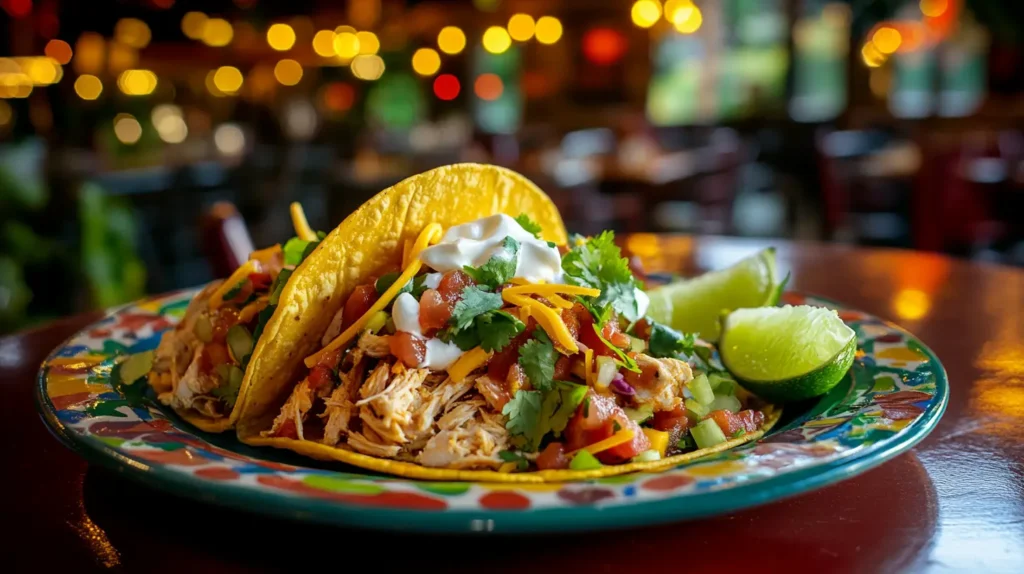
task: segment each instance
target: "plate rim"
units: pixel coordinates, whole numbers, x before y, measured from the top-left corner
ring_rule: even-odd
[[[931,433],[947,409],[950,392],[947,370],[932,349],[908,330],[884,318],[852,308],[833,299],[802,290],[789,292],[861,313],[916,341],[935,369],[935,403],[902,432],[864,447],[863,451],[785,474],[698,495],[636,501],[626,504],[603,507],[583,505],[548,508],[504,509],[475,509],[447,508],[441,511],[408,508],[398,509],[363,505],[221,483],[212,482],[131,459],[107,444],[71,430],[57,417],[57,411],[46,392],[46,364],[81,333],[121,311],[145,301],[172,297],[190,289],[181,289],[109,308],[103,316],[67,337],[46,355],[38,368],[32,396],[44,425],[62,444],[83,458],[143,485],[174,495],[251,514],[338,526],[402,532],[519,534],[561,531],[583,532],[668,524],[724,514],[785,500],[846,480],[878,466],[913,448]]]

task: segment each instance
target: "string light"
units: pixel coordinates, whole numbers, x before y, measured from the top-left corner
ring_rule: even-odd
[[[127,95],[138,96],[151,94],[155,89],[157,85],[157,77],[151,70],[137,69],[135,70],[126,70],[119,75],[117,82],[121,91]]]
[[[534,36],[535,30],[535,22],[532,16],[520,13],[512,16],[509,20],[507,28],[512,39],[521,42],[525,42],[529,40]]]
[[[680,8],[674,12],[673,22],[676,30],[682,34],[691,34],[700,29],[703,20],[702,13],[697,6],[691,5]]]
[[[122,113],[116,116],[114,122],[114,131],[115,135],[120,142],[127,145],[134,145],[140,140],[143,132],[141,125],[135,117],[129,114]]]
[[[106,41],[102,36],[94,32],[85,32],[79,36],[76,43],[75,54],[72,64],[75,71],[80,74],[96,74],[102,72],[104,63],[106,48]]]
[[[300,63],[292,59],[283,59],[276,64],[274,70],[274,77],[282,84],[288,86],[293,86],[297,84],[301,81],[303,74],[303,69]]]
[[[463,31],[459,28],[455,26],[446,26],[439,32],[437,40],[438,46],[442,52],[452,55],[461,53],[465,47],[466,43],[466,37]]]
[[[474,84],[474,93],[481,99],[491,101],[498,99],[502,95],[504,87],[500,77],[492,73],[486,73],[477,77]]]
[[[192,11],[186,13],[183,17],[181,23],[182,32],[189,38],[195,40],[202,40],[204,31],[208,18],[204,13]]]
[[[218,18],[213,18],[206,21],[202,31],[202,41],[206,44],[212,47],[222,47],[228,45],[234,37],[234,31],[232,25],[226,20]]]
[[[558,18],[551,16],[543,16],[537,20],[535,31],[536,38],[539,43],[548,45],[555,44],[561,38],[563,31],[562,24]]]
[[[949,6],[949,0],[920,0],[919,7],[923,15],[928,17],[935,18],[940,16],[945,13]]]
[[[676,22],[676,17],[680,10],[687,9],[693,7],[692,0],[669,0],[664,4],[664,8],[663,12],[665,20],[674,25]]]
[[[876,30],[872,36],[871,41],[880,53],[888,55],[896,52],[902,42],[902,38],[898,30],[887,26],[883,26]]]
[[[453,100],[459,95],[461,88],[460,82],[457,77],[451,74],[441,74],[434,80],[433,87],[433,91],[438,98],[445,101],[449,101]]]
[[[217,149],[223,154],[229,156],[236,156],[241,154],[245,147],[245,137],[244,133],[240,127],[231,123],[226,123],[217,127],[214,133],[214,142]]]
[[[656,0],[638,0],[632,5],[631,12],[631,17],[634,24],[642,28],[649,28],[655,24],[661,18],[662,12],[661,4]]]
[[[103,90],[103,86],[102,82],[97,76],[86,74],[78,77],[74,84],[74,89],[77,95],[84,100],[90,101],[95,100],[99,97]]]
[[[70,44],[62,40],[56,39],[51,39],[46,45],[44,49],[44,54],[62,65],[67,65],[71,60],[73,56],[73,52]]]
[[[225,94],[234,94],[242,87],[244,79],[242,74],[238,68],[230,66],[222,66],[215,71],[213,78],[213,82],[217,89]]]
[[[378,54],[380,46],[380,42],[377,36],[373,32],[365,31],[356,32],[356,37],[359,42],[359,54],[368,55]]]
[[[430,48],[420,48],[414,54],[412,58],[412,65],[415,72],[420,75],[425,76],[431,76],[437,73],[441,64],[440,56],[436,51]]]
[[[351,59],[358,55],[360,50],[360,42],[358,36],[353,32],[345,31],[336,34],[333,43],[334,49],[338,57],[345,59]]]
[[[362,80],[373,81],[379,79],[383,74],[385,70],[385,66],[384,62],[379,55],[359,55],[351,62],[351,68],[353,75],[357,78]]]
[[[268,45],[273,49],[277,51],[286,51],[290,49],[294,46],[296,39],[296,35],[294,29],[287,24],[277,23],[269,27],[266,34]]]
[[[151,115],[151,119],[159,137],[167,143],[175,144],[180,143],[186,139],[188,134],[188,130],[187,125],[183,118],[182,112],[180,107],[169,104],[162,104],[155,107]]]
[[[482,41],[484,48],[489,52],[495,54],[500,54],[506,52],[511,45],[511,38],[507,30],[499,26],[491,26],[485,32]]]
[[[147,24],[141,20],[134,18],[121,18],[116,24],[114,30],[114,38],[119,42],[133,48],[140,49],[145,47],[150,43],[151,37],[151,31]]]

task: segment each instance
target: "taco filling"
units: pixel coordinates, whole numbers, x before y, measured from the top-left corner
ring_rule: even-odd
[[[651,461],[718,444],[761,428],[765,421],[764,405],[719,374],[695,373],[687,359],[701,345],[694,339],[644,317],[649,303],[627,260],[622,257],[611,232],[558,245],[539,239],[542,229],[528,217],[498,214],[442,230],[437,223],[428,225],[412,243],[404,246],[402,269],[385,270],[354,289],[324,335],[321,350],[305,359],[306,371],[263,436],[315,442],[376,457],[447,469],[493,469],[508,472],[569,468],[581,470],[638,461]]]
[[[282,289],[295,269],[316,246],[325,234],[311,231],[299,204],[292,204],[291,211],[297,235],[283,245],[279,244],[250,253],[249,259],[224,280],[212,282],[191,300],[182,319],[175,328],[164,333],[156,350],[149,381],[160,402],[179,411],[193,411],[209,419],[223,419],[229,416],[236,402],[246,369],[263,328],[276,308]]]

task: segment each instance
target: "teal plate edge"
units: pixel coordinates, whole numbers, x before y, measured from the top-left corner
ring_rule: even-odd
[[[33,393],[44,423],[63,444],[81,454],[84,458],[134,480],[169,493],[235,509],[289,519],[363,528],[409,532],[517,534],[548,532],[609,530],[669,523],[722,514],[786,499],[848,479],[875,467],[912,448],[929,434],[943,415],[949,399],[948,376],[933,351],[900,326],[861,314],[889,331],[900,334],[925,357],[934,377],[934,393],[923,411],[899,431],[865,446],[842,452],[832,460],[821,460],[776,476],[730,482],[729,487],[715,490],[713,486],[701,492],[605,506],[585,501],[547,508],[515,508],[515,504],[486,508],[393,508],[401,503],[371,506],[271,489],[239,487],[236,483],[212,481],[136,459],[91,434],[84,434],[63,421],[47,390],[47,364],[65,351],[82,333],[70,337],[49,355],[41,367]],[[791,303],[814,302],[841,308],[843,306],[823,297],[786,293]],[[283,469],[293,468],[318,474],[381,480],[377,476],[327,471],[273,464]],[[101,325],[136,306],[131,304],[113,310],[96,325]],[[716,460],[731,457],[729,452],[705,460],[704,464],[724,464]],[[164,301],[194,292],[190,290],[162,297]],[[384,482],[413,484],[421,481],[391,479]],[[765,440],[730,452],[747,452]],[[175,433],[193,433],[192,428],[174,429]],[[654,482],[661,474],[641,475]],[[497,493],[516,489],[505,485]],[[684,467],[702,464],[700,460]],[[566,483],[570,487],[581,483]]]

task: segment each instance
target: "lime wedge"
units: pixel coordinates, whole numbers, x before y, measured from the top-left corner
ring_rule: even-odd
[[[723,364],[746,389],[767,400],[782,403],[806,399],[822,395],[839,383],[853,363],[857,341],[854,331],[843,322],[835,311],[818,307],[786,305],[782,307],[768,307],[737,310],[722,318],[722,333],[719,349]]]
[[[700,338],[710,342],[718,341],[721,313],[741,308],[768,306],[777,304],[783,285],[778,282],[775,265],[775,248],[768,248],[748,257],[725,269],[706,273],[697,277],[657,287],[647,292],[650,299],[650,305],[647,313],[652,319],[685,333],[697,333]]]

